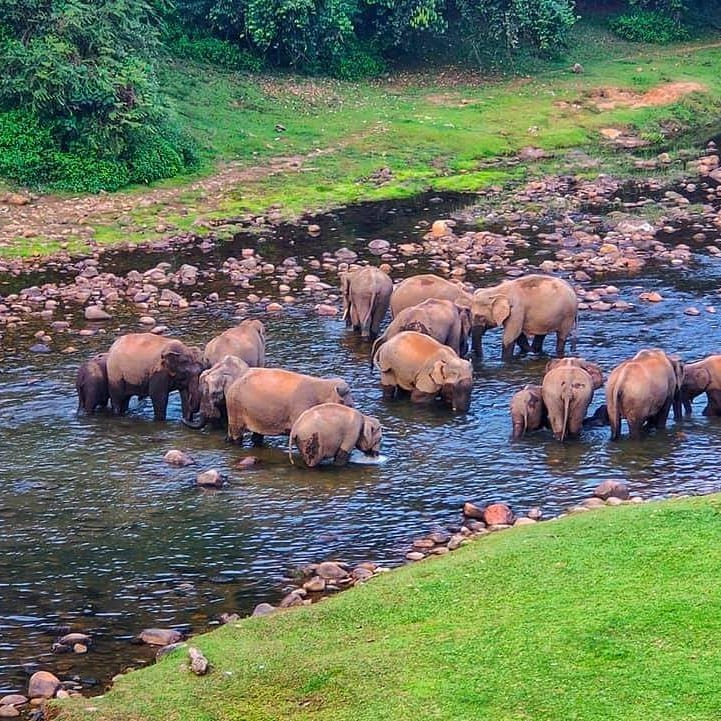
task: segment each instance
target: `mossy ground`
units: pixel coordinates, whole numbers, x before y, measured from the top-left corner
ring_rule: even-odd
[[[104,698],[77,700],[60,705],[57,721],[106,720],[270,721],[312,719],[316,721],[535,719],[699,721],[717,719],[721,710],[721,684],[717,681],[721,655],[721,587],[717,582],[721,569],[721,497],[711,497],[608,508],[499,533],[475,541],[449,555],[409,565],[315,606],[291,610],[271,617],[246,619],[192,640],[213,664],[212,674],[198,679],[186,670],[187,652],[179,651],[150,668],[127,675]]]

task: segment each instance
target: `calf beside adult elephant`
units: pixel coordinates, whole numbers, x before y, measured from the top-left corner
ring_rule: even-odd
[[[512,396],[510,403],[510,410],[512,425],[511,439],[517,440],[523,437],[526,433],[535,431],[540,429],[548,424],[548,414],[542,396],[542,389],[540,385],[528,384]]]
[[[578,301],[574,290],[568,283],[555,277],[533,274],[502,282],[495,286],[475,291],[471,305],[472,323],[472,347],[476,357],[482,358],[482,336],[488,328],[503,326],[502,357],[504,361],[512,360],[514,344],[518,343],[522,351],[541,353],[544,339],[548,333],[556,332],[556,355],[563,356],[567,339],[575,329],[577,317]],[[533,346],[528,345],[527,335],[533,335]]]
[[[470,362],[460,358],[453,350],[427,335],[412,331],[402,331],[380,347],[374,357],[373,362],[381,373],[381,384],[385,398],[391,398],[401,390],[410,392],[411,402],[426,403],[440,395],[455,411],[465,412],[469,409],[472,386],[472,367]]]
[[[211,366],[221,361],[224,357],[229,355],[237,357],[252,367],[265,367],[265,328],[263,323],[256,319],[245,319],[236,326],[225,331],[207,343],[204,350],[204,358],[207,365]]]
[[[96,408],[106,408],[109,398],[109,393],[107,371],[107,353],[101,353],[94,356],[82,363],[76,374],[76,389],[78,396],[78,413],[82,410],[87,414],[92,414]]]
[[[382,435],[381,425],[377,418],[365,415],[353,408],[335,403],[324,403],[305,410],[294,423],[290,431],[288,453],[292,464],[292,447],[294,443],[300,452],[305,464],[310,467],[316,467],[323,459],[332,459],[335,465],[340,466],[347,464],[352,449],[356,448],[368,455],[375,456],[379,454]]]
[[[693,399],[706,392],[707,402],[702,414],[709,416],[721,416],[721,354],[713,354],[702,360],[685,365],[683,381],[681,387],[681,401],[686,413],[690,414],[692,410],[692,403]]]
[[[668,355],[661,349],[645,349],[640,351],[631,359],[623,362],[612,370],[606,386],[606,401],[611,429],[611,440],[619,439],[622,418],[626,418],[629,429],[629,434],[632,439],[639,439],[645,425],[664,429],[669,411],[673,407],[675,419],[681,417],[681,391],[684,378],[684,363],[677,357]]]
[[[361,332],[362,339],[374,340],[378,335],[380,327],[388,309],[393,288],[393,282],[387,274],[378,268],[371,266],[367,266],[343,273],[340,277],[340,287],[344,305],[343,317],[347,326]]]
[[[205,369],[201,349],[187,346],[178,340],[149,333],[134,333],[123,336],[114,342],[108,352],[106,362],[109,394],[114,414],[125,414],[132,396],[151,397],[155,420],[165,420],[169,393],[178,390],[181,398],[182,418],[189,421],[199,408],[199,375]]]
[[[297,418],[307,409],[323,403],[336,403],[353,407],[352,395],[348,385],[342,378],[320,378],[281,369],[251,368],[229,386],[225,394],[228,419],[228,439],[242,444],[245,431],[251,431],[254,442],[261,443],[263,436],[288,434]]]
[[[420,274],[405,279],[394,288],[390,303],[392,316],[395,318],[402,310],[418,304],[430,298],[451,301],[460,305],[470,307],[472,296],[461,285],[432,274]]]
[[[445,299],[429,298],[416,305],[405,308],[396,315],[384,332],[374,343],[371,356],[373,357],[381,345],[402,331],[407,330],[412,330],[425,334],[450,347],[462,357],[466,355],[471,322],[470,309]]]

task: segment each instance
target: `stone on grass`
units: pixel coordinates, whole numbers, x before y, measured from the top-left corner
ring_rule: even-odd
[[[411,551],[406,554],[406,559],[412,561],[419,561],[426,557],[424,554],[418,551]]]
[[[326,580],[318,576],[314,576],[302,585],[304,589],[309,592],[321,592],[325,590],[326,586]]]
[[[190,659],[190,669],[194,674],[199,676],[204,675],[209,671],[209,663],[207,659],[199,649],[192,646],[188,648],[188,652]]]
[[[40,698],[50,699],[54,697],[57,692],[61,687],[61,681],[53,674],[46,671],[38,671],[31,676],[28,686],[28,695],[31,699]]]
[[[612,480],[602,481],[594,490],[592,494],[596,497],[605,500],[611,497],[615,497],[624,500],[628,499],[629,495],[628,487],[622,482]]]
[[[259,603],[254,609],[251,616],[266,616],[270,614],[276,610],[274,606],[270,604],[266,603]]]
[[[488,526],[509,525],[513,523],[513,514],[511,509],[507,504],[501,503],[494,503],[486,507],[483,512],[483,520]]]
[[[0,707],[0,718],[15,718],[20,716],[20,711],[13,705],[4,705]]]

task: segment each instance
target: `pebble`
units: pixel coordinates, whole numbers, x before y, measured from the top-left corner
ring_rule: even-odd
[[[684,314],[691,316],[697,316],[701,314],[700,310],[698,308],[691,306],[693,307],[689,307],[684,310]]]
[[[149,628],[144,630],[139,634],[139,639],[144,643],[149,645],[166,646],[177,643],[182,640],[182,635],[179,631],[172,629]]]
[[[417,561],[421,560],[426,557],[424,554],[418,551],[413,551],[406,553],[406,559],[413,561]]]
[[[108,313],[102,308],[96,305],[91,305],[86,308],[84,314],[85,319],[89,321],[104,321],[112,319],[112,316]]]
[[[195,459],[190,455],[178,449],[171,449],[163,457],[164,462],[173,466],[184,467],[195,463]]]
[[[196,477],[196,484],[203,487],[208,487],[221,488],[224,482],[224,476],[216,469],[211,469],[199,473]]]

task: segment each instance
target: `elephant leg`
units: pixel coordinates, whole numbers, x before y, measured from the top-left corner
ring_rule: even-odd
[[[263,446],[264,442],[264,436],[261,434],[256,432],[252,432],[251,437],[251,441],[254,446],[258,447]]]
[[[472,327],[471,336],[471,344],[473,355],[479,360],[483,359],[482,340],[484,332],[482,328],[478,326]]]
[[[665,428],[668,417],[672,403],[672,399],[667,399],[662,407],[653,419],[653,426],[658,429],[662,429]]]
[[[713,391],[707,391],[707,404],[703,411],[703,415],[712,417],[721,416],[721,391],[711,390]]]
[[[532,344],[532,349],[533,353],[541,355],[543,351],[543,343],[547,334],[539,334],[534,336]]]
[[[629,428],[629,437],[633,440],[641,440],[642,434],[644,423],[644,419],[627,419],[628,424]]]
[[[531,347],[529,344],[528,339],[525,333],[521,333],[516,340],[516,341],[523,355],[527,354],[531,351]]]
[[[396,385],[385,385],[381,384],[382,392],[382,396],[384,400],[391,400],[395,397],[396,391]]]
[[[333,461],[334,465],[339,467],[347,465],[349,459],[350,453],[341,448],[337,452],[335,456]]]
[[[515,341],[507,345],[502,345],[502,361],[508,362],[513,360],[513,352],[515,344]]]
[[[556,355],[560,358],[564,357],[565,353],[565,347],[567,339],[567,336],[562,334],[559,330],[556,339]]]
[[[434,400],[435,394],[425,393],[416,389],[412,389],[410,397],[411,401],[415,403],[429,403]]]
[[[129,400],[125,393],[124,383],[120,382],[121,383],[114,383],[109,386],[109,392],[110,396],[112,413],[115,415],[123,415],[126,410],[127,412],[127,404]]]

